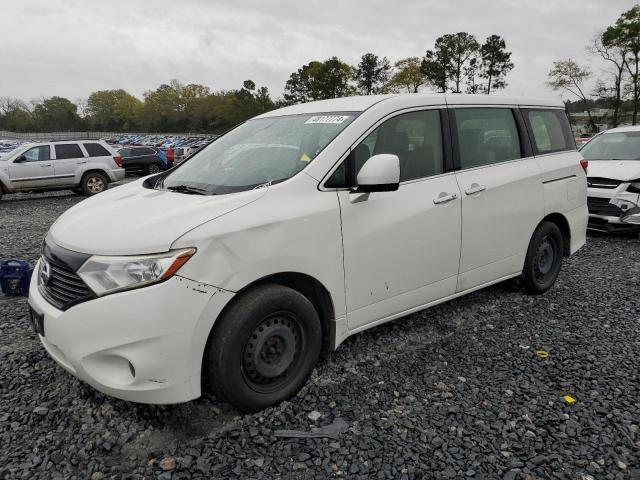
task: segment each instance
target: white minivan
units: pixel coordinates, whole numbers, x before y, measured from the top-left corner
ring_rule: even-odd
[[[350,335],[506,279],[521,277],[528,291],[541,294],[552,286],[559,273],[563,257],[575,253],[585,242],[587,214],[586,162],[577,151],[561,101],[484,96],[411,94],[343,98],[295,105],[263,114],[235,128],[180,165],[85,200],[62,215],[49,230],[30,288],[30,316],[42,343],[50,355],[68,371],[106,394],[135,402],[167,404],[198,398],[204,383],[242,411],[255,411],[292,396],[303,386],[322,352],[335,349]]]

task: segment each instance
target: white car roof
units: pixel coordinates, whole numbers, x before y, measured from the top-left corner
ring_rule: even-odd
[[[557,98],[538,98],[489,95],[453,94],[428,94],[418,93],[416,94],[399,94],[356,96],[302,103],[270,111],[255,118],[262,118],[287,115],[318,113],[341,112],[361,112],[381,102],[397,103],[402,108],[406,108],[408,99],[414,99],[416,106],[445,104],[452,105],[513,105],[539,107],[564,108],[562,101]]]
[[[640,126],[638,125],[632,126],[634,125],[628,125],[630,126],[625,126],[613,128],[602,132],[602,134],[618,133],[627,132],[631,132],[640,131]]]

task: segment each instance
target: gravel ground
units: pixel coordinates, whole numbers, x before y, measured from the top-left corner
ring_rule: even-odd
[[[132,404],[106,397],[71,377],[48,358],[29,327],[24,299],[0,299],[0,478],[158,478],[163,479],[210,478],[374,478],[623,479],[640,478],[640,296],[640,240],[594,235],[577,255],[566,261],[556,286],[544,296],[528,296],[505,283],[354,336],[320,363],[307,386],[292,400],[254,415],[242,415],[211,396],[177,406],[157,407]],[[82,198],[62,192],[54,195],[9,195],[0,202],[0,258],[19,256],[35,261],[45,231],[57,216]],[[349,429],[338,439],[284,439],[273,436],[274,429],[309,430],[332,423],[337,416],[347,421]],[[568,395],[576,400],[571,405],[562,398]],[[548,351],[546,360],[535,352]]]

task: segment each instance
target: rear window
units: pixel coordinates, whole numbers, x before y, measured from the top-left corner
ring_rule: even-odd
[[[524,111],[530,130],[530,135],[533,141],[536,154],[541,154],[572,150],[576,148],[574,139],[565,112],[560,110],[550,110],[526,109]]]
[[[84,155],[78,144],[55,144],[56,159],[65,159],[84,158]]]
[[[84,146],[88,153],[90,157],[94,157],[111,156],[111,153],[103,146],[97,143],[83,143]]]
[[[512,110],[507,108],[460,108],[454,110],[458,139],[458,144],[461,167],[464,169],[493,164],[521,158],[522,156],[518,128]]]

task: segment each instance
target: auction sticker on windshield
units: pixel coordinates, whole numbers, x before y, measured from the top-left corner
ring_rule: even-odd
[[[308,119],[304,124],[340,124],[353,117],[350,116],[333,115],[325,115],[321,116],[314,116]]]

